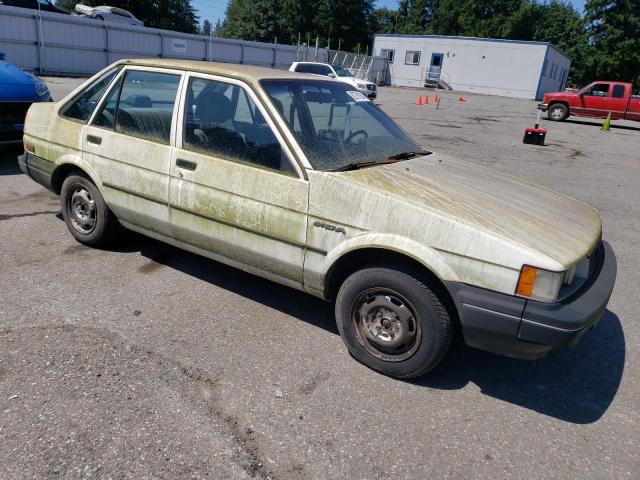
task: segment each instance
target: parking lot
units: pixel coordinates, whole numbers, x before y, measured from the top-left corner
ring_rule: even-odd
[[[404,382],[382,376],[353,361],[339,337],[331,304],[132,233],[105,251],[90,249],[75,242],[66,230],[57,198],[18,171],[15,150],[0,150],[0,461],[2,478],[202,478],[303,478],[398,479],[637,478],[640,470],[640,339],[638,281],[640,250],[640,123],[614,122],[610,132],[600,131],[601,121],[572,118],[563,124],[542,121],[548,132],[546,146],[522,145],[523,130],[535,121],[535,101],[445,92],[437,109],[430,90],[381,88],[377,103],[427,149],[446,153],[553,188],[594,206],[602,214],[604,235],[618,257],[618,279],[608,310],[599,325],[576,346],[551,352],[545,359],[533,362],[508,359],[455,344],[441,366],[422,380]],[[73,89],[79,79],[46,79],[56,100]],[[429,105],[415,105],[417,94],[429,94]]]

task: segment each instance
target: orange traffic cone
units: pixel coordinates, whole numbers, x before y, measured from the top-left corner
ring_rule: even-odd
[[[458,101],[461,102],[466,102],[466,99],[462,96],[460,96]]]
[[[429,103],[429,98],[430,97],[426,96],[424,98],[424,105],[428,105]]]
[[[439,98],[437,94],[434,96],[434,102],[437,103],[439,102]]]
[[[416,105],[422,105],[423,103],[422,101],[422,97],[420,96],[417,97]]]

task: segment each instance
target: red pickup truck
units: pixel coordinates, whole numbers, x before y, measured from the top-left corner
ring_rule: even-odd
[[[612,119],[623,119],[640,121],[640,95],[632,95],[632,84],[620,82],[596,81],[575,92],[568,91],[544,94],[543,103],[538,107],[548,112],[548,119],[555,121],[563,121],[571,115],[596,118],[606,118],[610,112]]]

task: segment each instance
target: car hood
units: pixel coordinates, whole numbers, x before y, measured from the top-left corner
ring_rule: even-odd
[[[564,91],[566,92],[556,92],[546,93],[545,92],[544,97],[547,104],[549,100],[556,99],[566,99],[572,97],[579,97],[579,94],[576,92]]]
[[[434,154],[410,160],[347,172],[352,179],[380,190],[384,193],[419,206],[456,221],[465,223],[490,234],[520,245],[530,250],[543,255],[566,268],[594,249],[601,237],[601,221],[598,212],[591,207],[572,198],[532,183],[461,160],[439,154]]]
[[[372,82],[354,77],[338,77],[339,80],[350,84],[355,86],[358,83],[370,84],[374,83]]]
[[[31,100],[36,97],[34,79],[29,75],[16,66],[10,63],[4,61],[0,61],[0,101],[15,100]]]

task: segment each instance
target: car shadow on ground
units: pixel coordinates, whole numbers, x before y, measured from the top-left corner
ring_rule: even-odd
[[[597,421],[607,410],[618,390],[625,364],[625,341],[621,323],[615,314],[607,310],[599,324],[584,336],[578,345],[551,351],[544,359],[533,361],[518,360],[496,355],[465,346],[461,341],[455,341],[441,365],[425,377],[406,383],[432,389],[461,390],[470,383],[476,384],[485,395],[571,423],[586,424]],[[299,319],[333,334],[338,334],[334,318],[333,305],[301,292],[271,282],[205,258],[127,231],[124,238],[108,250],[116,252],[138,252],[158,265],[172,268]],[[151,273],[155,269],[141,266],[140,273]]]
[[[619,318],[607,309],[599,324],[591,331],[586,333],[576,346],[552,350],[545,358],[535,361],[518,360],[496,355],[465,346],[460,342],[456,342],[439,367],[429,375],[411,383],[425,387],[451,390],[461,388],[471,382],[477,385],[484,394],[570,423],[583,424],[593,423],[602,417],[614,399],[620,385],[625,363],[625,337]]]
[[[11,147],[0,147],[0,176],[11,175],[17,175],[22,174],[18,164],[17,158],[21,153],[20,149],[15,148]]]
[[[581,120],[567,119],[563,122],[567,123],[579,125],[584,125],[593,126],[601,128],[603,124],[604,120],[600,122]],[[617,129],[622,130],[635,131],[640,132],[640,127],[637,127],[625,125],[618,125],[614,123],[611,123],[610,126],[611,129]],[[615,123],[615,120],[611,121]]]

